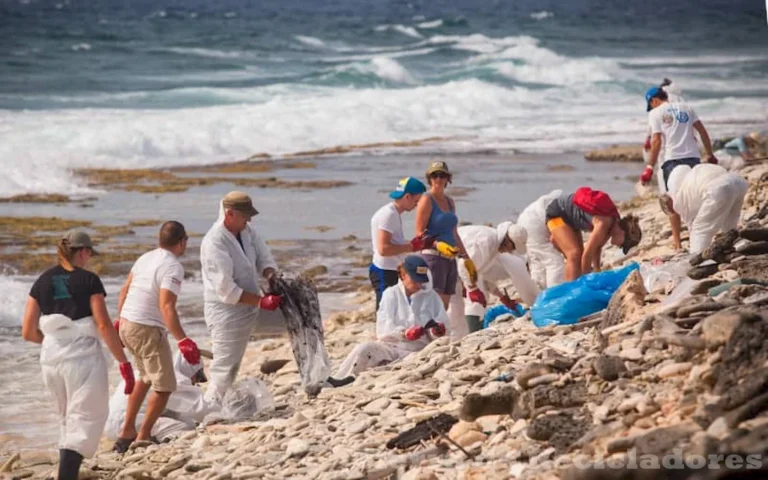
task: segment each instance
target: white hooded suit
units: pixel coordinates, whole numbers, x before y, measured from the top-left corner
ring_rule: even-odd
[[[528,235],[527,250],[532,279],[542,288],[548,288],[564,282],[564,257],[554,246],[550,240],[550,233],[546,223],[546,210],[550,203],[562,194],[562,190],[555,190],[539,198],[524,209],[518,219],[517,224],[525,228]]]
[[[480,225],[470,225],[459,227],[458,232],[469,257],[474,264],[477,271],[477,279],[475,283],[478,289],[482,291],[487,299],[492,289],[491,285],[507,279],[511,281],[523,301],[530,305],[539,293],[539,289],[528,272],[525,261],[519,256],[511,253],[501,253],[497,250],[505,238],[512,222],[503,222],[496,227],[491,227]],[[455,332],[468,332],[464,315],[483,317],[486,308],[480,304],[469,301],[467,290],[465,298],[460,295],[452,296],[449,308],[453,337],[459,337]],[[470,276],[464,260],[458,260],[458,272],[464,286],[471,286]]]
[[[704,163],[694,167],[678,166],[669,177],[669,194],[672,198],[674,209],[688,227],[690,234],[690,253],[697,253],[708,247],[717,232],[736,228],[739,220],[743,203],[749,184],[738,175],[729,172],[719,165]]]
[[[337,378],[343,378],[351,375],[355,376],[365,370],[401,359],[411,353],[423,349],[431,340],[428,333],[414,341],[404,340],[403,333],[412,326],[425,326],[431,319],[448,327],[449,320],[439,296],[435,291],[428,287],[412,295],[409,302],[402,281],[384,291],[377,315],[376,333],[377,341],[363,343],[356,346],[341,364],[335,376]]]
[[[251,333],[256,323],[259,311],[257,307],[238,303],[243,291],[260,294],[259,281],[265,269],[272,268],[276,270],[277,266],[268,247],[252,225],[248,224],[240,234],[242,246],[235,236],[224,225],[224,207],[221,203],[219,217],[203,239],[201,246],[201,268],[204,290],[204,317],[211,336],[213,358],[209,371],[210,385],[206,394],[208,399],[221,399],[236,377]]]
[[[44,383],[54,398],[60,421],[59,449],[66,449],[75,451],[87,458],[92,457],[96,451],[109,411],[109,391],[107,367],[107,360],[93,317],[87,317],[73,321],[65,315],[51,314],[40,317],[39,327],[44,336],[40,357]]]

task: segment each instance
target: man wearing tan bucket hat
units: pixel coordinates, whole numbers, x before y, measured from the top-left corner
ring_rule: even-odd
[[[201,244],[201,270],[204,288],[204,318],[210,333],[213,358],[209,370],[210,384],[205,397],[210,401],[219,403],[236,378],[250,335],[256,323],[260,310],[275,310],[280,306],[281,298],[275,295],[264,295],[259,285],[260,278],[270,279],[277,271],[277,266],[268,247],[254,226],[250,224],[251,219],[259,213],[253,206],[251,198],[245,192],[231,191],[220,201],[219,217],[205,236]]]

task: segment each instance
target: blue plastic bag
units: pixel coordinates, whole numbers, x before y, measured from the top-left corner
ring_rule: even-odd
[[[516,305],[515,309],[511,309],[504,305],[500,304],[493,307],[488,308],[485,313],[483,323],[483,328],[486,329],[497,318],[502,315],[510,314],[517,318],[522,316],[528,311],[520,305]]]
[[[531,309],[532,322],[538,327],[545,327],[551,325],[567,325],[576,323],[580,318],[587,316],[606,308],[612,296],[632,271],[636,270],[640,267],[635,261],[619,269],[592,273],[582,276],[576,280],[551,287],[541,292],[537,297]]]

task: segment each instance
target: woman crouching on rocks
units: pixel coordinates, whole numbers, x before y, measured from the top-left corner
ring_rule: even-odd
[[[108,416],[109,391],[107,365],[100,338],[104,341],[114,357],[120,364],[120,372],[125,381],[125,394],[130,394],[134,385],[133,370],[124,353],[118,336],[110,320],[105,303],[106,292],[100,279],[96,274],[84,269],[92,256],[97,255],[90,237],[85,232],[73,230],[67,233],[57,245],[59,264],[43,273],[35,282],[28,297],[22,324],[22,335],[25,340],[42,345],[40,359],[44,383],[54,399],[60,421],[58,480],[77,480],[82,458],[94,456]]]
[[[443,336],[446,332],[446,324],[449,320],[441,299],[437,292],[424,286],[429,282],[427,262],[422,258],[411,254],[398,267],[399,283],[384,290],[380,306],[377,312],[376,341],[363,343],[355,347],[340,366],[336,376],[328,379],[328,383],[334,386],[341,386],[352,382],[359,373],[365,370],[394,362],[422,349],[434,338]]]

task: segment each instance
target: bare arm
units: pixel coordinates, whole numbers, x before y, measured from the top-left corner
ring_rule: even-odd
[[[432,209],[432,203],[430,199],[427,195],[422,195],[418,203],[416,211],[415,236],[419,236],[426,232],[429,219]]]
[[[706,129],[701,121],[697,120],[693,125],[693,126],[699,134],[705,149],[706,154],[710,157],[714,156],[711,142],[710,138]]]
[[[120,339],[111,321],[106,307],[104,294],[99,293],[91,295],[90,300],[90,304],[94,320],[102,338],[106,344],[113,356],[119,363],[123,363],[127,362]]]
[[[599,257],[602,247],[609,238],[610,231],[613,225],[613,220],[606,217],[596,216],[593,221],[594,227],[585,247],[583,252],[581,264],[582,274],[590,273],[595,262],[599,263]]]
[[[592,270],[595,272],[599,272],[601,269],[602,246],[598,246],[595,256],[593,257],[592,266]]]
[[[132,281],[132,272],[130,272],[124,284],[119,293],[117,308],[117,316],[119,320],[121,314],[122,308],[127,297],[128,292]]]
[[[681,245],[681,238],[680,238],[682,226],[681,223],[681,218],[679,214],[673,211],[669,216],[670,224],[672,230],[673,248],[678,250],[682,248]]]
[[[649,165],[653,168],[656,164],[661,150],[662,138],[662,133],[656,133],[652,135],[651,143],[651,147],[649,159]]]
[[[43,333],[39,330],[39,325],[40,309],[37,300],[29,295],[26,305],[22,323],[22,338],[27,341],[38,344],[42,343],[44,337]]]
[[[161,287],[159,295],[159,307],[165,324],[169,331],[177,341],[184,339],[186,335],[180,323],[176,307],[177,299],[177,295],[168,289],[162,288]]]
[[[392,234],[385,230],[379,229],[377,233],[377,248],[379,255],[386,257],[407,253],[411,253],[412,249],[409,243],[400,245],[392,243]]]

